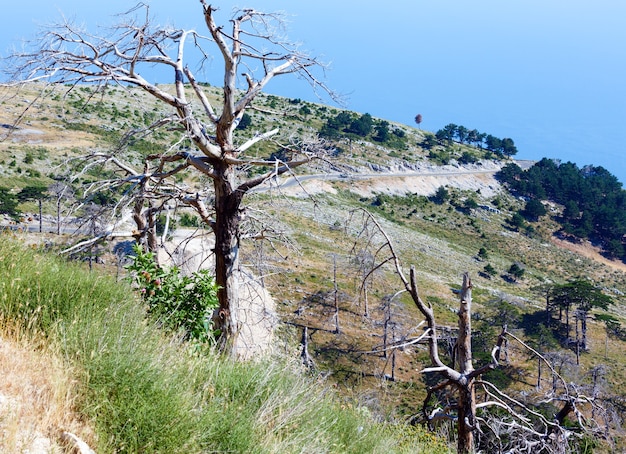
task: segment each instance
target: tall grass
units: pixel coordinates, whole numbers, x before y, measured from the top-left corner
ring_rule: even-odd
[[[95,433],[92,443],[97,452],[186,453],[235,452],[273,453],[324,452],[338,453],[447,452],[445,446],[429,435],[413,428],[375,423],[365,408],[339,402],[329,390],[301,371],[297,363],[285,358],[235,364],[213,352],[193,350],[186,344],[164,334],[146,321],[144,309],[127,285],[97,273],[91,274],[81,267],[23,247],[3,236],[0,240],[0,312],[3,320],[17,322],[28,337],[43,339],[57,350],[76,377],[76,409],[90,421]]]

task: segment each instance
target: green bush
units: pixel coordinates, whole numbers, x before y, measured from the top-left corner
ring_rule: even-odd
[[[165,228],[167,224],[168,230],[168,237],[175,231],[177,227],[177,223],[174,218],[170,217],[168,225],[168,216],[162,213],[156,216],[156,231],[157,235],[162,236],[165,232]]]
[[[179,222],[182,227],[196,227],[196,228],[200,226],[200,222],[198,217],[194,215],[184,212],[183,212],[180,217]]]
[[[483,269],[483,270],[487,275],[492,276],[496,275],[497,274],[497,270],[490,264],[487,264]]]
[[[215,338],[211,319],[212,311],[219,306],[217,292],[218,288],[208,270],[201,270],[189,276],[182,275],[177,267],[166,269],[157,265],[153,252],[144,252],[140,246],[135,245],[133,249],[135,256],[133,262],[127,267],[131,273],[131,279],[138,288],[143,300],[147,303],[149,312],[161,325],[170,330],[175,331],[183,330],[188,338],[202,342],[210,342]]]

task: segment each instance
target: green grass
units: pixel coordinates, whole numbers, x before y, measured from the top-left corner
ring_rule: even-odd
[[[127,284],[96,273],[91,274],[82,267],[24,247],[5,235],[0,243],[0,313],[4,322],[18,323],[26,335],[44,339],[65,358],[69,368],[76,371],[76,408],[91,422],[97,441],[93,448],[98,452],[157,453],[244,452],[267,453],[313,452],[360,453],[422,452],[429,453],[447,453],[446,445],[421,430],[406,426],[376,423],[367,410],[350,401],[340,399],[326,386],[304,372],[295,360],[283,357],[244,363],[230,362],[212,351],[193,350],[187,344],[166,336],[146,321],[144,309]]]

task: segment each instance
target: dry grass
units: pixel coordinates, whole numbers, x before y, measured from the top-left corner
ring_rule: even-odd
[[[93,434],[88,425],[73,410],[73,384],[72,371],[68,369],[59,355],[15,335],[15,330],[7,329],[3,323],[3,331],[0,335],[0,399],[0,451],[4,453],[34,453],[65,452],[59,437],[63,431],[72,432],[89,443],[93,438]]]

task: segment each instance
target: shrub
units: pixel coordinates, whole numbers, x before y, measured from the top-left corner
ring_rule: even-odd
[[[131,272],[131,279],[137,286],[142,297],[147,304],[149,313],[158,321],[160,325],[172,331],[184,330],[187,338],[202,342],[210,342],[215,338],[211,318],[213,310],[218,306],[217,292],[218,288],[208,270],[201,270],[189,276],[182,275],[177,267],[166,269],[159,267],[152,252],[144,252],[140,246],[134,245],[135,258],[128,268]]]
[[[483,269],[486,274],[490,276],[493,276],[497,274],[497,272],[495,268],[490,264],[487,264]]]
[[[198,217],[194,215],[184,212],[183,212],[180,217],[179,222],[182,227],[199,227],[200,225],[200,221]]]
[[[237,126],[237,129],[244,130],[248,128],[252,123],[252,118],[249,114],[245,113],[244,113],[240,121]]]
[[[440,186],[435,193],[431,198],[432,201],[437,204],[440,205],[444,203],[450,199],[450,194],[448,190],[443,186]]]
[[[508,273],[516,279],[518,278],[522,278],[523,277],[525,273],[525,269],[516,263],[513,263],[508,270]]]
[[[459,164],[472,164],[478,162],[478,159],[473,155],[467,151],[464,151],[458,160]]]
[[[526,204],[524,209],[519,213],[523,216],[528,220],[532,221],[536,221],[542,216],[546,215],[547,211],[543,204],[538,200],[534,199],[530,199]]]
[[[525,226],[525,220],[523,216],[518,212],[515,212],[507,221],[511,226],[519,229]]]
[[[167,219],[167,215],[160,213],[156,218],[156,232],[158,236],[164,235],[166,224],[168,228],[168,237],[176,230],[177,226],[176,220],[174,218],[170,218],[168,223]]]

